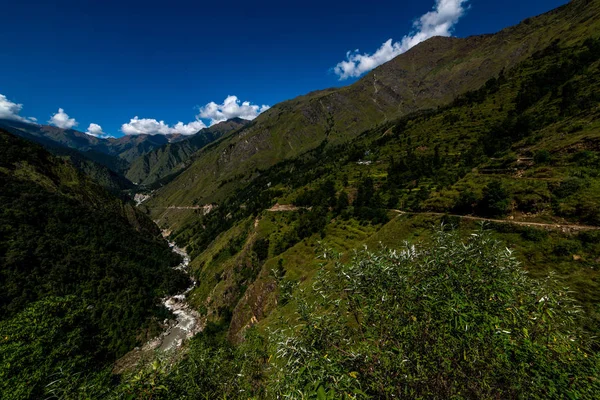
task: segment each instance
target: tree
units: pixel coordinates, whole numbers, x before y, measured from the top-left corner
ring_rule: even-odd
[[[336,213],[340,213],[349,207],[349,199],[347,193],[343,190],[338,196],[336,205],[335,209]]]
[[[267,259],[268,257],[269,247],[270,243],[268,238],[259,238],[254,244],[253,249],[259,261],[263,261]]]
[[[461,192],[453,208],[453,212],[460,214],[468,214],[472,213],[479,200],[476,194],[468,189]]]
[[[479,210],[482,215],[492,217],[497,217],[505,215],[508,211],[510,198],[508,192],[499,180],[497,180],[489,183],[483,190],[483,196],[479,204]]]
[[[370,177],[365,177],[360,183],[358,187],[357,196],[353,204],[354,208],[367,207],[371,206],[371,202],[375,191],[373,179]]]
[[[550,152],[546,150],[540,150],[535,153],[534,158],[534,162],[537,164],[545,164],[550,162],[552,158],[552,156]]]

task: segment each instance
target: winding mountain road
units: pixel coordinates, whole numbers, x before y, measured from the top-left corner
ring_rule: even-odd
[[[520,225],[521,226],[536,227],[555,230],[587,231],[600,230],[600,227],[596,226],[569,224],[554,224],[533,222],[509,220],[507,219],[493,219],[480,217],[459,215],[430,212],[407,212],[399,210],[389,210],[396,212],[401,215],[420,215],[443,216],[454,217],[469,220],[486,222],[510,224]]]
[[[522,226],[535,227],[554,230],[587,231],[600,230],[600,227],[596,226],[569,224],[556,224],[510,220],[506,219],[494,219],[481,217],[460,215],[448,214],[432,212],[408,212],[396,209],[392,209],[388,211],[396,212],[400,215],[426,215],[442,217],[444,216],[453,217],[469,220],[486,222],[510,224],[518,225]],[[301,209],[307,209],[304,207],[299,207],[292,205],[286,205],[277,204],[266,211],[270,212],[279,212],[298,211]]]

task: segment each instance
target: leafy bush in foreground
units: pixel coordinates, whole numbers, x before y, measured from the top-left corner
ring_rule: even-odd
[[[542,281],[531,280],[507,250],[483,232],[474,233],[465,243],[454,233],[439,232],[428,249],[408,245],[401,251],[386,249],[376,252],[360,252],[349,265],[336,261],[333,270],[323,270],[312,289],[300,295],[297,314],[300,325],[276,332],[273,338],[275,357],[269,389],[274,397],[303,398],[316,396],[320,398],[363,397],[386,398],[594,398],[600,393],[599,357],[591,352],[576,324],[579,309],[552,277]]]
[[[591,350],[591,344],[577,322],[580,310],[553,277],[542,280],[531,280],[505,248],[483,231],[472,234],[465,242],[454,231],[436,233],[430,246],[407,245],[402,250],[358,251],[350,263],[344,265],[336,254],[323,252],[327,262],[310,290],[296,290],[292,297],[298,311],[266,338],[253,329],[247,331],[245,343],[234,347],[225,340],[226,327],[209,327],[192,341],[183,359],[171,367],[159,363],[127,379],[114,393],[115,398],[157,399],[210,398],[337,399],[341,398],[540,399],[564,398],[595,399],[600,391],[600,357]]]

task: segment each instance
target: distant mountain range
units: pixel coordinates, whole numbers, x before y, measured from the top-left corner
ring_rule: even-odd
[[[187,167],[194,154],[207,145],[247,125],[248,121],[238,118],[232,119],[201,130],[197,134],[178,141],[173,142],[157,147],[134,160],[126,173],[126,177],[133,182],[137,184],[147,186],[152,185],[162,180],[172,178]]]
[[[128,135],[118,138],[100,138],[72,129],[63,129],[52,126],[26,123],[12,120],[0,119],[0,127],[18,136],[43,145],[56,155],[72,158],[75,165],[108,188],[120,190],[130,189],[136,184],[150,184],[171,174],[185,163],[194,152],[231,131],[242,127],[247,121],[237,118],[201,130],[195,135],[172,134],[166,135]]]

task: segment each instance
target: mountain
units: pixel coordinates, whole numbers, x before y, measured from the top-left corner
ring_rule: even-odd
[[[129,202],[125,202],[113,196],[63,159],[53,156],[37,144],[26,141],[0,129],[0,335],[0,397],[8,399],[48,397],[48,384],[70,374],[95,374],[110,366],[112,361],[157,332],[158,324],[167,315],[166,310],[156,305],[163,296],[177,292],[189,284],[186,275],[172,268],[180,261],[162,238],[156,225]]]
[[[192,294],[199,307],[215,320],[226,318],[230,310],[229,337],[238,341],[247,327],[264,319],[268,325],[282,295],[273,272],[281,261],[291,281],[309,285],[319,265],[311,261],[320,242],[346,254],[366,243],[375,246],[380,242],[393,246],[417,232],[427,241],[430,227],[443,221],[469,228],[477,221],[489,221],[498,235],[519,250],[521,261],[534,276],[544,276],[549,269],[556,271],[574,289],[575,297],[585,305],[590,330],[600,326],[598,274],[600,218],[600,187],[597,177],[600,172],[600,37],[593,35],[572,45],[553,43],[479,88],[460,96],[446,106],[427,111],[416,112],[370,129],[348,143],[313,149],[296,158],[282,161],[265,170],[203,217],[196,210],[155,210],[160,226],[175,228],[172,237],[182,245],[186,245],[201,284]]]
[[[139,209],[110,197],[64,162],[11,136],[0,136],[1,217],[0,254],[6,276],[0,276],[0,312],[0,389],[11,397],[40,397],[44,387],[60,388],[49,394],[59,398],[201,398],[210,395],[226,398],[598,398],[600,302],[600,0],[579,0],[495,34],[461,39],[434,37],[384,65],[347,87],[314,92],[277,105],[243,127],[234,122],[222,132],[209,132],[153,150],[131,173],[159,187]],[[182,353],[163,353],[120,376],[87,371],[90,365],[106,365],[133,343],[136,325],[150,331],[153,319],[162,317],[149,302],[174,288],[180,277],[167,274],[166,247],[145,215],[146,211],[172,240],[190,255],[189,273],[196,281],[184,300],[201,315],[204,330],[184,345]]]
[[[235,118],[201,130],[196,134],[162,146],[148,152],[144,155],[134,159],[126,174],[127,178],[138,185],[149,186],[182,170],[187,166],[194,153],[207,145],[231,132],[238,130],[249,122],[239,118]]]
[[[56,156],[67,160],[76,168],[92,179],[96,183],[107,189],[119,197],[123,191],[130,191],[134,189],[135,185],[123,176],[105,165],[101,162],[95,161],[89,157],[89,153],[85,154],[71,148],[52,146],[45,146],[46,149]]]
[[[61,147],[76,150],[88,158],[106,166],[117,172],[123,173],[132,161],[138,157],[156,148],[174,141],[183,140],[183,135],[128,135],[118,138],[99,138],[71,129],[64,129],[52,126],[26,123],[10,120],[0,120],[0,126],[14,134],[41,144],[46,147],[53,148]]]
[[[206,145],[228,133],[242,127],[247,121],[236,118],[201,130],[195,135],[172,134],[166,135],[128,135],[118,138],[99,138],[71,129],[63,129],[51,126],[33,124],[10,120],[0,120],[0,127],[23,138],[39,143],[57,155],[67,155],[74,158],[74,164],[110,189],[132,189],[131,181],[146,186],[168,177],[183,169],[193,154]]]
[[[155,388],[170,399],[214,393],[230,398],[389,398],[569,398],[596,399],[600,390],[600,358],[596,339],[600,328],[600,84],[600,34],[584,30],[579,40],[552,42],[473,90],[462,94],[443,106],[417,111],[374,126],[346,142],[318,147],[266,168],[208,211],[181,207],[159,213],[161,226],[176,227],[170,237],[187,248],[198,284],[187,298],[207,319],[206,329],[188,344],[184,357],[161,375],[155,366],[143,369],[128,383],[140,391]]]
[[[197,387],[231,395],[235,389],[247,396],[276,398],[292,392],[308,397],[338,397],[352,393],[383,399],[398,387],[405,391],[397,396],[486,398],[485,387],[460,388],[463,377],[451,371],[478,371],[490,378],[492,391],[510,399],[528,390],[540,397],[598,397],[599,381],[586,379],[598,370],[597,347],[591,339],[599,333],[600,169],[600,1],[573,1],[568,5],[495,34],[463,39],[433,38],[379,68],[349,87],[315,92],[273,107],[247,126],[198,151],[189,166],[145,203],[159,226],[173,231],[170,237],[188,250],[197,284],[188,299],[208,319],[207,331],[191,344],[187,359],[164,380],[174,394]],[[502,303],[496,295],[477,297],[479,301],[457,311],[484,284],[496,284],[497,273],[510,269],[546,289],[527,290],[532,309],[572,304],[583,309],[578,318],[564,309],[554,322],[502,329],[505,323],[455,322],[472,311]],[[550,326],[566,330],[554,338],[580,344],[583,358],[567,367],[551,340],[540,340],[539,333]],[[537,363],[533,370],[549,385],[529,386],[529,372],[515,372],[512,380],[495,373],[512,369],[523,353],[551,361],[552,367]],[[455,227],[454,235],[482,242],[474,249],[469,244],[440,242],[438,227]],[[468,347],[474,329],[495,345],[486,357]],[[407,302],[396,301],[414,288],[403,278],[416,274],[414,298]],[[205,377],[212,367],[223,364],[219,377],[228,387]],[[501,368],[481,369],[498,361],[496,354],[510,355]],[[385,245],[391,250],[360,255],[361,248],[378,249]],[[427,358],[432,365],[422,369],[411,360]],[[428,377],[436,365],[455,365]],[[451,311],[440,318],[433,315],[447,305]],[[423,346],[418,353],[408,356],[415,342]],[[483,263],[493,249],[504,252]],[[454,274],[467,271],[467,284]],[[494,315],[503,321],[504,303]],[[525,279],[518,279],[506,287],[518,287]],[[432,300],[430,312],[420,307]],[[574,298],[553,301],[566,293]],[[530,353],[532,342],[541,353]],[[574,368],[580,372],[554,374]],[[212,203],[210,211],[197,206]],[[534,315],[521,321],[540,321]],[[394,273],[403,264],[409,269]]]
[[[478,88],[491,78],[497,77],[502,71],[513,67],[558,39],[565,45],[581,41],[598,30],[598,2],[578,0],[541,16],[527,19],[522,23],[495,34],[471,37],[465,39],[436,37],[424,42],[371,72],[357,82],[347,87],[314,92],[276,105],[261,115],[245,128],[214,145],[201,150],[193,163],[173,181],[158,191],[155,198],[147,203],[149,207],[182,206],[220,202],[279,161],[296,157],[310,149],[347,142],[372,126],[390,121],[408,113],[444,105],[459,95]]]

